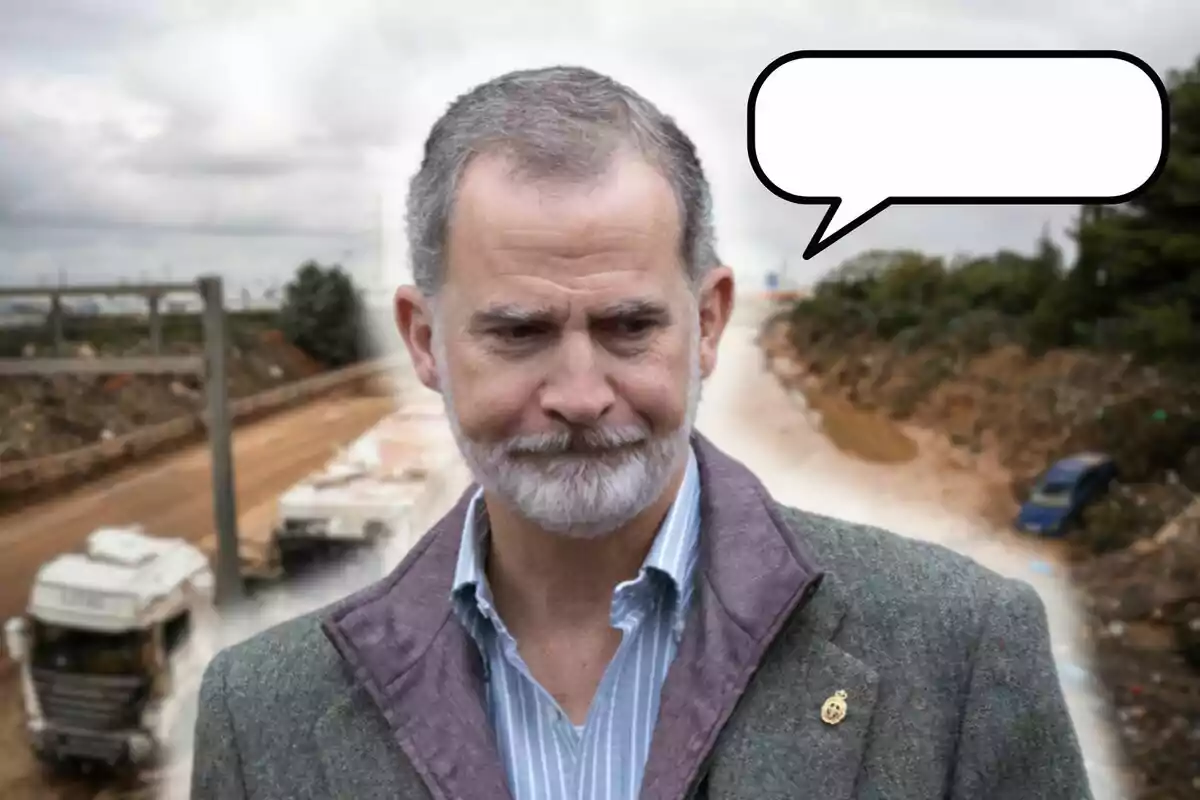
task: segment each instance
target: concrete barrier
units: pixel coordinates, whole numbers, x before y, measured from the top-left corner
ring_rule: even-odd
[[[207,428],[207,413],[197,413],[143,428],[122,436],[68,452],[7,464],[0,464],[0,511],[5,511],[100,476],[117,468],[204,439]],[[307,402],[336,391],[348,389],[397,367],[399,361],[389,358],[355,365],[291,383],[230,402],[230,414],[235,425],[244,424]]]

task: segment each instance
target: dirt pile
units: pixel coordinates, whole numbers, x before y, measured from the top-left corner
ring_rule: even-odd
[[[71,450],[204,409],[205,400],[201,378],[194,376],[60,376],[44,377],[12,377],[0,382],[0,462],[14,462]],[[241,337],[230,349],[228,386],[232,398],[242,397],[321,372],[321,367],[283,340],[276,331],[266,331],[251,337]],[[77,345],[72,355],[79,357],[148,355],[148,344],[103,348],[100,352],[86,344]],[[173,355],[201,355],[201,345],[183,342],[164,346],[164,352]]]

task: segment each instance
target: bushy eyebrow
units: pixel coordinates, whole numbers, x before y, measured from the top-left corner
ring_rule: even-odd
[[[494,327],[528,325],[551,327],[559,323],[561,315],[547,308],[527,307],[516,304],[497,304],[473,313],[469,326],[472,331],[478,332]],[[670,311],[666,305],[656,301],[638,299],[618,302],[602,308],[589,315],[591,323],[601,323],[632,318],[647,318],[663,323],[670,321]]]
[[[642,318],[664,323],[670,320],[670,311],[666,305],[656,301],[644,300],[639,299],[619,302],[606,307],[589,316],[593,322],[604,322],[634,318]]]
[[[471,317],[469,327],[473,332],[479,332],[493,327],[504,326],[532,325],[549,326],[555,324],[556,316],[551,310],[543,308],[530,308],[512,304],[497,304],[476,312]]]

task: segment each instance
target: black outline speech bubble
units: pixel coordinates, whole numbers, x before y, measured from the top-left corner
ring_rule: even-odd
[[[751,167],[760,182],[777,197],[797,204],[830,206],[801,257],[808,260],[860,227],[891,205],[1012,205],[1027,204],[1050,205],[1114,204],[1127,201],[1141,192],[1159,177],[1166,165],[1170,143],[1170,116],[1168,92],[1160,76],[1141,59],[1128,53],[1113,50],[851,50],[802,50],[786,54],[774,60],[761,72],[752,85],[747,102],[747,149]],[[889,197],[861,214],[827,240],[822,237],[842,202],[842,197],[812,197],[789,194],[777,186],[765,175],[758,160],[755,147],[755,121],[756,103],[760,89],[770,75],[782,65],[804,58],[853,59],[876,58],[888,59],[907,58],[1010,58],[1017,59],[1048,58],[1117,59],[1135,65],[1151,78],[1161,97],[1163,140],[1159,162],[1147,180],[1135,189],[1117,197],[913,197],[907,196]]]

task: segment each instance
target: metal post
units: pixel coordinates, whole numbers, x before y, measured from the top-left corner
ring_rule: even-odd
[[[148,317],[150,332],[150,338],[152,353],[156,355],[160,354],[162,349],[162,321],[160,313],[160,295],[152,293],[147,296],[148,306]]]
[[[212,456],[212,474],[214,497],[214,517],[217,530],[218,548],[216,571],[216,600],[219,605],[228,605],[241,599],[245,595],[240,569],[232,448],[231,422],[228,401],[227,370],[227,351],[223,283],[220,276],[203,276],[197,282],[204,301],[204,326],[207,364],[208,422]]]
[[[57,293],[52,293],[51,298],[50,320],[52,330],[53,350],[56,355],[61,355],[65,352],[66,348],[64,325],[64,312],[61,295]]]

